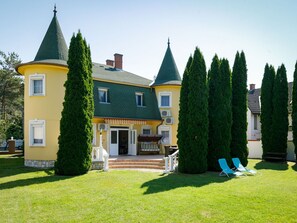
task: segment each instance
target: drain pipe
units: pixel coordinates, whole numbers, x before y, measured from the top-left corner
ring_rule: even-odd
[[[156,135],[158,135],[158,130],[159,126],[161,126],[163,124],[164,120],[165,119],[162,119],[159,125],[156,126]]]

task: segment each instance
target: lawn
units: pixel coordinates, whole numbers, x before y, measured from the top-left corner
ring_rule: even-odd
[[[52,170],[40,170],[23,167],[23,157],[0,156],[0,222],[119,222],[236,222],[297,222],[297,167],[295,163],[279,164],[264,162],[257,160],[249,160],[249,167],[257,170],[258,174],[253,176],[233,178],[219,177],[217,173],[213,172],[197,175],[174,174],[164,175],[158,172],[143,172],[132,170],[110,170],[109,172],[93,171],[81,176],[73,177],[55,176]]]

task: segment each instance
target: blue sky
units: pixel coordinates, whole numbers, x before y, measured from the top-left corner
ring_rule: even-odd
[[[92,58],[94,62],[105,63],[105,59],[113,59],[113,53],[120,53],[124,55],[123,68],[128,71],[150,79],[157,75],[167,47],[167,39],[170,38],[171,48],[179,71],[182,76],[188,58],[193,52],[196,46],[200,48],[204,56],[208,69],[214,55],[227,58],[232,68],[236,52],[243,50],[246,56],[248,71],[248,83],[256,83],[256,87],[260,87],[266,62],[276,67],[284,63],[287,70],[288,81],[292,81],[294,69],[297,58],[297,0],[210,0],[206,1],[194,0],[166,0],[158,1],[136,0],[115,0],[111,1],[91,0],[84,1],[72,0],[1,0],[0,25],[1,29],[0,42],[0,50],[6,52],[17,52],[24,63],[33,60],[53,16],[53,6],[57,5],[58,19],[68,46],[72,35],[80,29],[83,35],[91,46]]]

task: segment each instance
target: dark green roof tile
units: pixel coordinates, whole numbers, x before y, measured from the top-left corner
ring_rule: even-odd
[[[171,51],[170,46],[169,39],[168,41],[168,45],[164,58],[157,76],[155,80],[152,84],[151,86],[166,85],[181,85],[181,78],[178,71],[174,58]]]
[[[42,42],[40,46],[34,61],[44,60],[51,59],[62,60],[67,61],[68,59],[68,48],[65,41],[63,34],[56,16],[56,11]]]
[[[94,115],[95,117],[112,118],[130,119],[143,120],[161,120],[161,118],[158,106],[156,95],[154,89],[145,87],[141,87],[133,86],[111,83],[103,82],[94,80],[94,100],[95,110]],[[99,96],[98,89],[100,88],[104,88],[108,89],[109,95],[109,99],[110,103],[106,104],[99,102]],[[144,97],[144,106],[139,108],[136,104],[136,92],[143,93]]]

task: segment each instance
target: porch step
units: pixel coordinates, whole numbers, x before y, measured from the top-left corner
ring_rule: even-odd
[[[128,168],[139,169],[137,168],[148,169],[163,169],[165,168],[165,164],[164,160],[147,160],[141,159],[143,160],[127,159],[119,159],[113,160],[115,159],[109,159],[109,168],[113,169]]]

